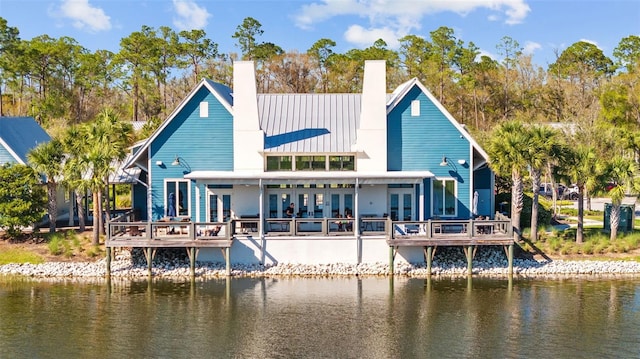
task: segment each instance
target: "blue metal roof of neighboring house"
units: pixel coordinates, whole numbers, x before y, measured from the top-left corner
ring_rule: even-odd
[[[31,117],[0,117],[0,145],[6,147],[7,151],[11,152],[16,155],[15,161],[23,164],[27,162],[26,155],[31,149],[42,143],[48,142],[51,138],[41,126]]]
[[[309,153],[344,152],[351,152],[351,145],[356,141],[356,131],[360,121],[361,94],[258,94],[258,111],[260,119],[260,126],[265,134],[265,152],[305,152]]]
[[[223,100],[225,100],[232,108],[233,104],[233,93],[231,88],[223,84],[219,83],[207,79],[205,80],[220,96]]]

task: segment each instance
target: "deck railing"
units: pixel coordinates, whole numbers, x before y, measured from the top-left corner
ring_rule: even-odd
[[[108,240],[133,239],[146,240],[200,240],[229,239],[242,236],[259,236],[261,220],[257,218],[236,219],[228,222],[192,222],[187,219],[175,218],[152,222],[132,221],[126,213],[108,222]],[[393,221],[387,217],[366,217],[359,219],[359,235],[364,236],[385,236],[390,239],[433,238],[467,238],[471,239],[486,238],[509,238],[513,236],[511,221],[507,219],[485,220],[457,220]],[[280,219],[270,218],[262,221],[264,234],[269,237],[287,236],[292,237],[303,237],[308,236],[319,237],[354,236],[355,219],[339,218],[302,218]]]

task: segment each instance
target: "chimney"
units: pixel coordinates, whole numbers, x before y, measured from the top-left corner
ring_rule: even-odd
[[[233,119],[234,153],[234,171],[264,171],[264,163],[262,155],[264,148],[264,135],[260,127],[258,112],[256,83],[254,63],[251,61],[236,61],[233,65]]]
[[[387,171],[387,125],[386,102],[386,62],[383,60],[372,60],[365,61],[360,120],[355,147],[358,152],[358,171]]]

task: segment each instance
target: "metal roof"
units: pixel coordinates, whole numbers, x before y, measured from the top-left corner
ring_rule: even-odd
[[[260,126],[265,134],[265,152],[303,153],[330,153],[351,152],[351,146],[356,140],[356,130],[359,124],[360,116],[361,94],[258,94],[258,111],[260,119]]]
[[[31,117],[0,117],[0,144],[4,144],[8,147],[7,150],[17,156],[16,161],[23,164],[27,162],[26,156],[29,151],[38,145],[50,141],[50,137],[40,125]]]

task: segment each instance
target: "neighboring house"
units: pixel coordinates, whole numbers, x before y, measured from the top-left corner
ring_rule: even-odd
[[[11,163],[16,163],[28,165],[27,153],[38,145],[50,141],[50,137],[42,127],[31,117],[0,117],[0,164]],[[68,207],[69,195],[64,191],[58,191],[58,217],[68,213]]]
[[[494,174],[488,166],[488,155],[469,134],[416,78],[407,81],[390,94],[386,92],[385,61],[366,61],[362,94],[256,94],[254,63],[234,62],[234,89],[208,80],[202,80],[145,143],[136,147],[126,167],[141,168],[140,183],[134,185],[133,206],[139,209],[144,219],[156,221],[168,216],[186,217],[195,222],[225,222],[231,219],[257,217],[262,221],[273,218],[286,218],[286,208],[293,202],[297,218],[333,218],[350,214],[356,219],[370,217],[390,217],[395,221],[422,221],[430,219],[468,219],[476,215],[494,217]],[[234,262],[272,262],[297,261],[310,263],[323,261],[322,253],[340,262],[384,261],[388,256],[388,247],[385,242],[364,245],[355,241],[292,241],[270,236],[267,227],[259,236],[268,242],[235,241],[231,250]],[[420,247],[412,254],[400,253],[406,259],[424,258]],[[272,249],[266,259],[257,254],[264,245]]]

